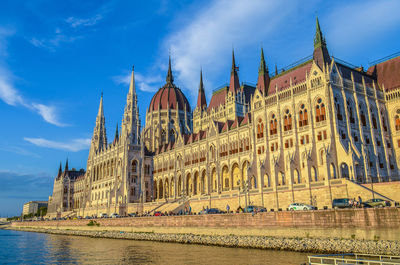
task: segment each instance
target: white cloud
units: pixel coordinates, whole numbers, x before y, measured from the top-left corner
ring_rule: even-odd
[[[83,38],[80,36],[69,36],[62,34],[56,33],[55,37],[49,38],[43,38],[39,39],[34,37],[29,40],[30,43],[36,47],[44,48],[49,50],[50,51],[54,52],[56,47],[58,47],[63,43],[71,43],[78,39]]]
[[[284,21],[297,10],[299,3],[295,2],[287,3],[279,1],[271,1],[257,0],[253,1],[231,0],[214,1],[210,6],[199,11],[199,13],[192,16],[188,23],[180,23],[183,27],[174,32],[169,36],[165,40],[164,50],[171,48],[173,56],[174,70],[176,72],[177,80],[183,84],[185,88],[189,88],[193,94],[197,92],[197,85],[199,81],[199,73],[200,65],[211,75],[224,69],[228,72],[226,68],[230,62],[229,54],[233,45],[235,49],[257,44],[264,40],[268,39],[268,35],[273,32],[277,32]]]
[[[40,103],[34,102],[31,100],[26,100],[15,87],[14,84],[15,77],[13,75],[7,68],[5,63],[5,59],[7,56],[7,50],[6,48],[7,42],[6,38],[12,35],[11,31],[0,27],[0,90],[0,99],[9,105],[14,106],[21,106],[26,108],[37,113],[47,122],[54,125],[59,126],[65,126],[67,125],[60,122],[56,112],[56,108],[53,106],[48,106]]]
[[[135,72],[135,78],[136,88],[137,88],[142,91],[149,92],[156,92],[163,80],[161,76],[159,75],[143,75],[137,72]],[[130,85],[131,73],[127,74],[113,77],[114,81],[118,84],[121,84]]]
[[[400,1],[394,0],[379,1],[371,0],[367,1],[348,2],[350,4],[338,5],[329,16],[327,20],[331,22],[328,29],[330,37],[330,43],[336,47],[343,49],[349,50],[349,46],[357,47],[378,39],[392,29],[399,29],[400,23],[400,17],[398,14],[398,10],[400,10]]]
[[[70,26],[74,28],[82,26],[92,26],[98,23],[103,17],[101,14],[98,14],[90,18],[85,19],[73,17],[69,17],[65,20]]]
[[[90,146],[91,140],[82,138],[74,139],[68,142],[61,142],[49,140],[42,138],[32,138],[24,137],[24,140],[29,142],[35,145],[40,147],[44,147],[52,149],[56,149],[75,152],[88,149]]]
[[[32,103],[32,108],[40,115],[41,115],[44,120],[49,123],[60,127],[68,126],[65,124],[60,122],[59,119],[59,118],[56,113],[58,112],[54,106],[49,106],[37,103]]]

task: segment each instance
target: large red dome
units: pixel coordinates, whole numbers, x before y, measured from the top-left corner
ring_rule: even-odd
[[[178,110],[185,110],[186,106],[186,111],[190,112],[191,108],[189,103],[187,99],[181,90],[172,83],[169,82],[159,89],[152,99],[149,107],[149,111],[158,110],[163,110],[168,108]]]

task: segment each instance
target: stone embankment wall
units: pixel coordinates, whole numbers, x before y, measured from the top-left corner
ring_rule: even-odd
[[[113,231],[79,230],[32,228],[21,227],[14,230],[19,230],[63,235],[82,236],[86,236],[94,238],[128,239],[133,240],[139,240],[193,244],[212,245],[230,247],[237,247],[294,251],[311,253],[358,253],[388,255],[400,255],[400,241],[374,240],[342,239],[338,238],[333,239],[329,238],[282,238],[263,236],[252,236],[228,234],[226,235],[203,235],[175,233],[152,233]]]
[[[134,232],[177,233],[182,233],[208,235],[242,235],[310,238],[352,238],[374,240],[400,240],[400,208],[391,207],[376,209],[352,209],[334,210],[269,212],[254,214],[189,215],[181,216],[139,217],[111,219],[95,219],[99,226],[91,227],[87,226],[89,220],[71,220],[28,222],[16,222],[11,225],[15,227],[39,227],[47,229],[100,230]]]

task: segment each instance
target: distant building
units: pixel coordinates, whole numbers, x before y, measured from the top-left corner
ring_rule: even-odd
[[[33,213],[33,214],[37,213],[38,210],[42,207],[46,207],[48,206],[48,202],[46,201],[31,201],[29,202],[24,204],[23,209],[23,215],[27,215]]]

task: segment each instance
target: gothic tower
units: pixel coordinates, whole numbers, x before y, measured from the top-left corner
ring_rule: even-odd
[[[96,119],[96,123],[93,134],[92,138],[90,151],[89,156],[89,157],[102,150],[105,150],[107,145],[107,140],[105,124],[105,120],[103,108],[103,94],[102,92],[101,96],[99,108],[98,113]]]
[[[132,144],[139,144],[140,138],[140,128],[141,126],[139,116],[139,110],[137,104],[137,97],[135,85],[134,71],[134,67],[132,67],[132,70],[129,90],[128,92],[126,105],[125,107],[123,119],[122,124],[122,133],[123,139],[127,139]]]

